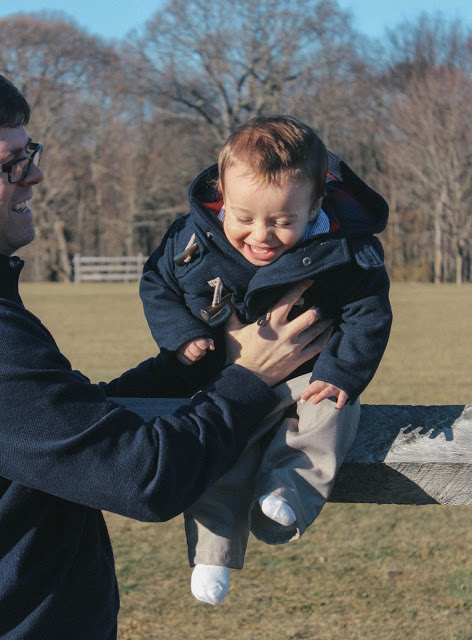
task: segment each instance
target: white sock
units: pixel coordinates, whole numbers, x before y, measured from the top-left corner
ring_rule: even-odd
[[[197,564],[194,568],[191,579],[191,589],[192,593],[197,600],[214,605],[221,603],[226,595],[230,585],[230,568],[212,565],[205,565]]]
[[[294,523],[296,519],[295,514],[289,505],[283,500],[277,496],[269,494],[261,497],[259,503],[262,511],[267,517],[284,526],[288,526]]]

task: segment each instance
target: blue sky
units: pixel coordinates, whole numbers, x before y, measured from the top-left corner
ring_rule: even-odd
[[[19,3],[2,2],[0,9],[0,18],[17,12],[12,6],[21,6],[23,12],[33,12],[44,9],[64,11],[89,32],[108,38],[122,38],[130,29],[138,28],[164,4],[164,0],[139,0],[135,2],[130,0],[68,0],[23,0]],[[394,26],[404,19],[413,19],[423,11],[430,13],[440,11],[448,20],[459,19],[472,29],[472,0],[338,0],[341,7],[352,11],[356,28],[367,36],[376,37],[382,36],[386,27]]]

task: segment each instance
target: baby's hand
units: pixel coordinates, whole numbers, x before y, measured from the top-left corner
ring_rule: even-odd
[[[177,350],[176,355],[177,359],[183,364],[189,366],[200,360],[206,353],[208,349],[212,351],[215,349],[214,342],[211,338],[199,338],[188,342],[183,345]]]
[[[315,379],[301,395],[300,402],[305,404],[310,397],[313,404],[317,404],[323,400],[334,396],[337,398],[336,409],[341,409],[345,404],[348,399],[348,394],[334,385],[321,381]]]

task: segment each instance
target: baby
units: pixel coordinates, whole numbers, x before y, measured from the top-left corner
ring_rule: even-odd
[[[189,189],[190,214],[177,220],[147,262],[141,283],[141,295],[147,320],[160,349],[172,351],[181,362],[192,366],[203,385],[224,366],[223,330],[234,308],[243,322],[270,322],[270,307],[292,283],[310,278],[314,284],[305,292],[302,309],[315,306],[320,316],[337,319],[330,341],[315,362],[301,368],[279,388],[281,403],[266,420],[263,453],[260,442],[253,444],[231,472],[218,482],[185,514],[190,563],[196,565],[192,577],[192,590],[197,599],[214,604],[223,600],[229,587],[230,567],[241,569],[249,530],[271,545],[295,539],[313,522],[329,496],[337,472],[356,433],[359,416],[358,397],[374,375],[387,344],[391,322],[391,311],[388,299],[389,284],[379,240],[374,235],[384,229],[388,213],[387,203],[326,148],[312,128],[290,116],[257,117],[237,129],[227,140],[215,165],[200,173]]]

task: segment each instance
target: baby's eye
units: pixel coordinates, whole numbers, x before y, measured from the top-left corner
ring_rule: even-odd
[[[250,224],[252,223],[252,219],[248,218],[242,218],[238,217],[237,220],[239,223],[244,224]]]
[[[278,220],[280,221],[275,221],[274,225],[277,227],[285,228],[289,228],[293,226],[293,221],[288,221]]]

